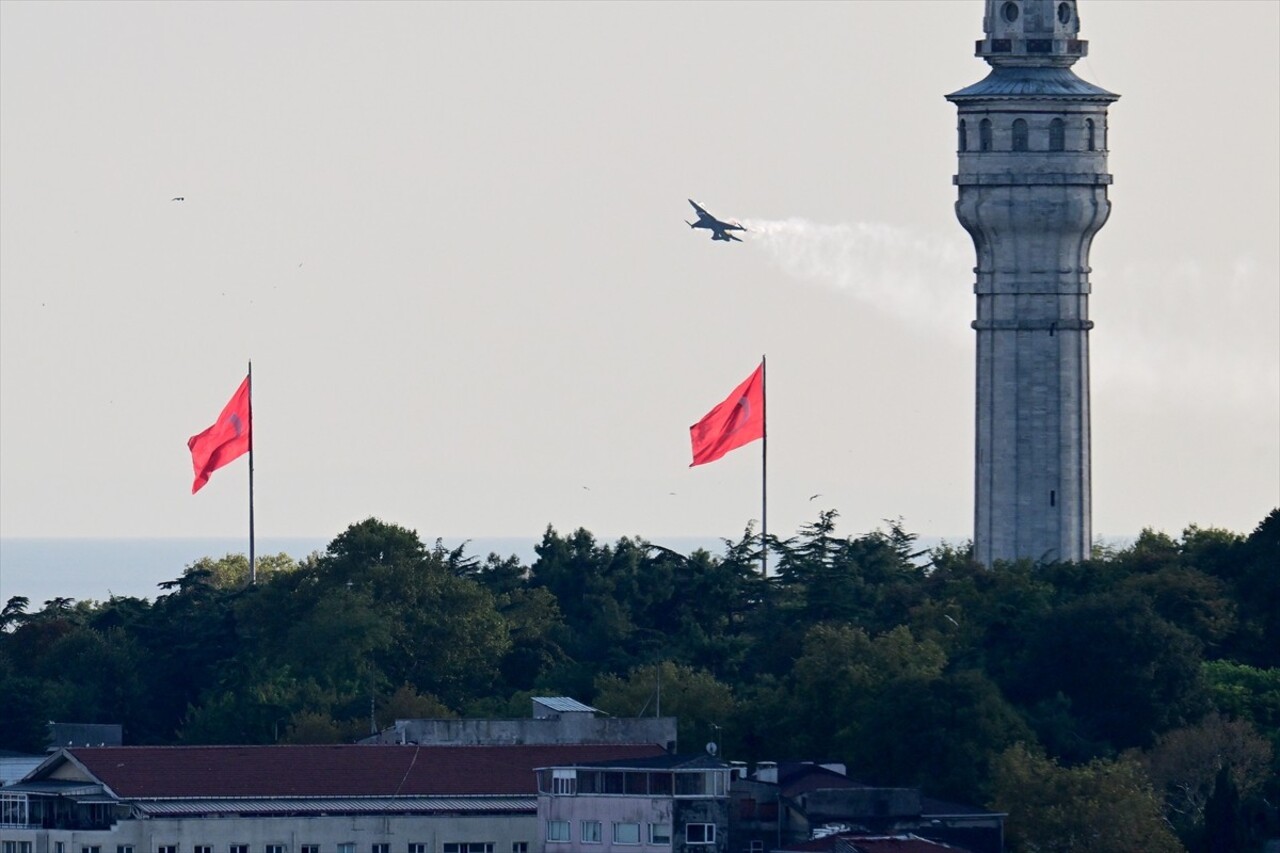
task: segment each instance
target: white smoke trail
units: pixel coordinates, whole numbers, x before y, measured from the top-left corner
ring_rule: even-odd
[[[1101,277],[1094,306],[1103,323],[1100,334],[1092,336],[1094,378],[1101,387],[1115,387],[1124,393],[1156,396],[1181,392],[1188,380],[1216,404],[1275,411],[1280,390],[1280,360],[1276,359],[1276,291],[1254,258],[1239,258],[1230,270],[1206,269],[1190,261],[1162,258],[1142,264],[1128,264]],[[974,345],[969,323],[975,311],[972,289],[974,257],[968,238],[958,229],[941,237],[881,223],[819,224],[800,218],[777,220],[744,220],[746,243],[763,249],[786,275],[832,288],[911,327],[924,327],[957,344]],[[1151,300],[1152,282],[1160,282],[1162,299]]]
[[[831,287],[900,320],[950,332],[958,339],[967,339],[972,312],[972,283],[973,249],[963,233],[939,238],[880,223],[824,225],[797,218],[781,220],[746,220],[742,223],[751,231],[747,241],[768,251],[774,261],[787,275]]]

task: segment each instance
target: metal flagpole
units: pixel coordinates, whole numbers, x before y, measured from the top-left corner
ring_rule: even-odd
[[[762,522],[761,537],[762,551],[761,555],[762,565],[762,578],[767,580],[768,574],[767,543],[767,393],[766,358],[762,354],[761,371],[762,429]]]
[[[252,401],[253,397],[252,378],[252,364],[251,359],[248,364],[248,388],[249,440],[248,445],[249,467],[249,545],[250,585],[256,585],[256,569],[255,546],[253,486],[254,482],[253,449],[253,414]]]

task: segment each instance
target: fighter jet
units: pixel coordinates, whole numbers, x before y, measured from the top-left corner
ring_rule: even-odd
[[[739,224],[720,221],[691,199],[688,200],[698,214],[698,221],[694,223],[685,221],[692,228],[705,228],[713,231],[711,239],[715,241],[732,241],[743,242],[740,238],[734,236],[726,232],[734,230],[747,231],[745,227]]]

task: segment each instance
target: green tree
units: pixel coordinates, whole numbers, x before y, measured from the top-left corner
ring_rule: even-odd
[[[991,757],[1015,742],[1031,740],[1032,734],[1015,709],[1003,698],[995,684],[976,671],[962,671],[933,678],[911,677],[894,680],[869,708],[855,737],[845,737],[839,741],[846,754],[853,755],[854,765],[884,784],[918,785],[931,795],[964,801],[985,795]]]
[[[691,743],[700,745],[709,740],[720,741],[719,730],[735,718],[736,704],[731,689],[708,673],[666,661],[634,668],[624,677],[604,674],[597,679],[595,705],[601,709],[616,716],[671,715],[678,718],[678,741],[682,750],[691,751]]]
[[[1197,847],[1204,845],[1191,843],[1204,833],[1206,821],[1206,809],[1221,773],[1228,773],[1235,801],[1261,791],[1271,776],[1273,756],[1270,744],[1247,721],[1226,719],[1213,713],[1197,724],[1167,732],[1145,753],[1132,753],[1130,757],[1142,764],[1155,789],[1163,798],[1163,812],[1169,823],[1190,846]]]
[[[1011,853],[1182,853],[1185,849],[1163,821],[1158,798],[1139,765],[1130,760],[1096,760],[1077,767],[1067,768],[1020,743],[1003,751],[994,763],[992,809],[1007,813],[1006,830]]]
[[[791,707],[786,716],[796,729],[788,746],[790,754],[809,755],[827,755],[833,750],[850,750],[866,732],[859,724],[873,706],[906,679],[930,680],[940,676],[946,663],[945,653],[932,641],[917,641],[908,628],[901,626],[873,639],[864,630],[845,625],[823,624],[810,629],[805,637],[803,654],[797,659],[789,679]]]
[[[1047,612],[1028,630],[1020,670],[1009,691],[1014,698],[1029,705],[1061,694],[1070,700],[1070,708],[1087,739],[1105,741],[1117,748],[1149,745],[1158,734],[1196,718],[1208,708],[1200,673],[1200,653],[1198,641],[1158,616],[1146,599],[1133,593],[1090,594]]]
[[[203,557],[193,563],[186,571],[191,572],[208,572],[208,583],[215,588],[225,590],[239,590],[249,585],[250,575],[249,559],[246,555],[229,553],[218,559]],[[265,582],[278,573],[295,571],[299,564],[288,554],[282,552],[277,554],[256,556],[255,561],[254,573],[258,582]]]

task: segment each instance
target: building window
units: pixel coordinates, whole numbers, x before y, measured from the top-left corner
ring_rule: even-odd
[[[101,845],[88,845],[81,847],[81,853],[101,853]]]
[[[602,834],[602,823],[599,821],[583,821],[581,825],[581,842],[586,843],[602,843],[603,839]]]
[[[390,845],[387,843],[375,843],[371,845],[371,853],[390,853]],[[269,847],[267,853],[283,853],[282,849],[278,851],[272,851]]]
[[[967,151],[967,128],[965,120],[961,119],[959,123],[958,130],[958,149],[961,153]]]
[[[715,844],[716,829],[715,824],[703,823],[691,823],[686,825],[686,844]]]
[[[992,150],[992,128],[990,120],[983,118],[979,124],[980,150],[985,152]]]
[[[134,845],[117,845],[116,849],[117,853],[134,853]]]
[[[650,774],[649,781],[650,788],[649,792],[651,795],[668,796],[672,794],[674,789],[673,775],[668,772],[666,773],[656,773]]]
[[[615,822],[613,825],[613,842],[617,844],[640,844],[640,824],[631,822]]]
[[[517,842],[512,842],[512,853],[529,853],[529,846],[528,842],[522,841]]]
[[[245,844],[231,844],[229,847],[229,853],[249,853],[249,845]],[[345,852],[348,853],[354,853],[354,849]]]
[[[177,845],[158,845],[156,849],[158,853],[177,853],[178,849]]]
[[[1054,118],[1050,123],[1049,130],[1049,151],[1065,151],[1065,125],[1062,119],[1058,118]]]
[[[355,853],[356,847],[355,843],[351,842],[339,843],[337,846],[338,853]],[[236,853],[236,851],[232,851],[232,853]]]
[[[572,770],[567,770],[553,769],[553,780],[552,795],[574,795],[576,792],[576,771]]]
[[[300,846],[300,853],[320,853],[320,845],[316,844],[304,844]]]
[[[567,842],[571,840],[570,833],[570,825],[569,821],[561,820],[548,820],[546,827],[546,840],[549,842]]]
[[[671,828],[670,824],[656,824],[652,823],[648,825],[649,835],[649,843],[652,845],[669,845],[671,842]]]
[[[65,842],[59,841],[55,843],[55,853],[65,853]]]
[[[213,853],[213,847],[210,845],[195,845],[193,848],[193,853]],[[317,849],[314,853],[318,853]]]
[[[277,844],[269,844],[265,846],[265,853],[285,853],[286,848],[285,845]],[[385,850],[381,853],[388,853]],[[376,853],[376,849],[377,845],[375,845],[375,853]]]
[[[1012,125],[1012,150],[1016,152],[1024,152],[1029,150],[1028,139],[1028,127],[1026,121],[1022,119],[1015,119]]]
[[[407,853],[428,853],[428,846],[426,843],[416,842],[417,843],[412,842],[407,845]],[[513,845],[513,853],[519,853],[515,851]]]
[[[1087,150],[1092,151],[1096,151],[1095,132],[1095,127],[1092,119],[1086,119],[1085,123],[1086,131],[1086,140]]]
[[[494,849],[494,842],[467,842],[463,843],[455,842],[442,843],[442,853],[493,853]]]

